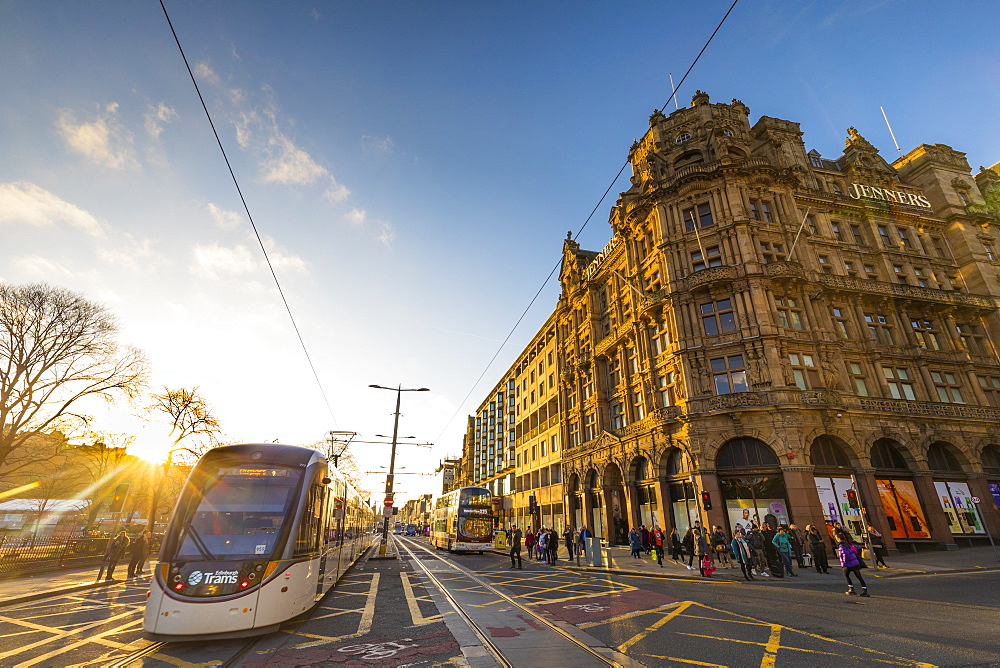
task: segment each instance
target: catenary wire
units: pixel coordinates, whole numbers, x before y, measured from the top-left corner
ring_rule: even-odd
[[[337,420],[303,337],[257,227],[250,212],[248,205],[213,120],[175,29],[163,0],[158,0],[202,107],[205,113],[220,151],[236,189],[264,258],[305,356],[334,425],[337,426]]]
[[[553,267],[505,337],[453,414],[442,429],[435,442],[439,442],[448,428],[465,406],[469,399],[528,313],[552,277],[562,264],[562,257]],[[711,43],[740,0],[734,0],[729,8],[706,41],[668,98],[659,111],[663,112],[676,95],[676,94]],[[613,179],[579,229],[572,237],[574,241],[580,236],[619,179],[630,162],[626,159]]]

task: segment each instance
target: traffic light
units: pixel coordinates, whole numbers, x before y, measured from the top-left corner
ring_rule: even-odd
[[[857,509],[860,508],[860,504],[858,496],[857,491],[853,489],[848,489],[846,492],[847,502],[848,500],[848,506],[853,509]]]
[[[109,512],[114,513],[119,513],[123,511],[127,497],[130,485],[130,483],[120,483],[116,485],[109,508]]]
[[[712,509],[712,504],[710,494],[708,491],[701,491],[701,497],[703,509],[707,511]]]
[[[540,510],[535,496],[531,495],[529,498],[529,515],[536,515],[540,514]]]

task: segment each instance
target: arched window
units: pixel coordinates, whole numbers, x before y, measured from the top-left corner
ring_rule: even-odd
[[[635,462],[635,480],[645,480],[650,478],[649,463],[645,457],[639,457]]]
[[[675,138],[675,144],[681,144],[685,143],[691,139],[691,135],[686,132],[679,135]]]
[[[871,459],[873,467],[880,469],[908,470],[906,462],[900,451],[897,443],[891,439],[880,439],[873,444],[871,454]]]
[[[600,488],[598,475],[596,471],[592,470],[589,475],[588,482],[588,487],[591,489],[596,489]]]
[[[674,448],[669,455],[667,465],[667,474],[671,476],[686,474],[690,472],[689,460],[685,453],[680,448]]]
[[[705,162],[702,153],[698,151],[691,151],[683,154],[674,161],[674,167],[677,168],[685,165]]]
[[[842,447],[835,438],[825,435],[823,435],[814,440],[810,454],[813,465],[818,466],[845,468],[850,468],[851,466],[849,458]]]
[[[996,475],[1000,475],[1000,446],[994,444],[990,444],[984,447],[982,455],[982,465],[985,472]]]
[[[780,464],[777,457],[766,444],[759,440],[751,438],[739,438],[728,442],[720,450],[716,459],[716,465],[718,469],[727,468],[776,467]]]
[[[961,465],[952,450],[953,446],[943,442],[936,442],[930,445],[928,452],[928,465],[931,470],[943,472],[960,472],[963,470]]]

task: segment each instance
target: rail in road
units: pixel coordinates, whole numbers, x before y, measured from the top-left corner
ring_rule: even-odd
[[[412,539],[395,536],[401,551],[409,555],[413,563],[435,587],[439,594],[471,630],[477,643],[501,666],[520,666],[537,664],[570,665],[579,667],[602,666],[634,666],[639,664],[574,626],[563,622],[554,622],[507,595],[473,572],[440,555],[425,545]],[[468,659],[474,659],[467,644],[463,649]],[[442,574],[447,574],[447,583],[442,582]],[[457,638],[461,635],[452,627]]]

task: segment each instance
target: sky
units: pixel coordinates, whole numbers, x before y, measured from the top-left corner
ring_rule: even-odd
[[[884,107],[904,153],[922,143],[944,143],[966,153],[973,169],[1000,161],[1000,54],[995,47],[1000,5],[993,2],[741,0],[686,80],[682,77],[731,2],[206,2],[164,1],[299,331],[293,326],[158,1],[0,2],[0,280],[19,285],[41,281],[75,290],[113,310],[121,324],[121,342],[142,349],[151,363],[151,390],[197,386],[213,407],[228,441],[311,444],[330,431],[353,431],[364,442],[392,432],[395,394],[368,385],[431,389],[403,394],[399,434],[434,447],[399,446],[398,471],[428,474],[444,456],[459,455],[466,420],[553,308],[559,287],[549,276],[570,229],[584,248],[599,250],[610,240],[609,211],[630,173],[613,183],[633,140],[647,131],[650,112],[668,103],[672,73],[682,107],[699,88],[718,101],[743,100],[753,121],[764,115],[800,122],[807,148],[837,158],[853,125],[891,161],[897,155],[879,107]],[[131,452],[156,460],[168,450],[167,426],[150,418],[141,399],[135,406],[92,407],[97,430],[134,436]],[[388,465],[389,445],[363,442],[351,447],[364,473]],[[433,491],[432,476],[398,476],[398,499]],[[540,295],[504,348],[500,347],[539,289]],[[378,492],[385,478],[370,473],[366,486]]]

